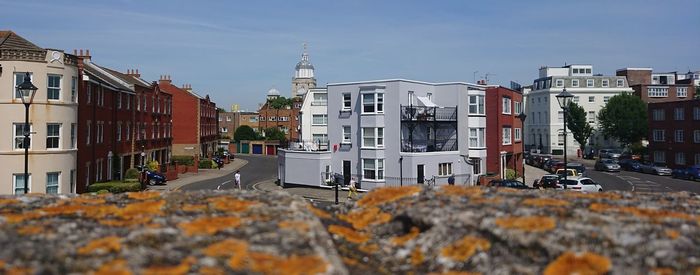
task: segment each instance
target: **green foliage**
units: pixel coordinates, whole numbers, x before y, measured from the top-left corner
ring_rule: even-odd
[[[226,112],[226,110],[222,108],[218,107],[217,108],[217,112],[219,113]]]
[[[194,165],[194,157],[192,156],[172,156],[172,161],[180,165],[190,166]]]
[[[158,162],[159,161],[153,160],[146,163],[147,169],[150,171],[159,171],[160,166]]]
[[[514,180],[516,177],[516,171],[508,168],[505,172],[505,179],[512,180]]]
[[[246,125],[242,125],[237,128],[234,134],[234,140],[238,142],[238,141],[245,140],[260,140],[261,138],[250,126]]]
[[[276,128],[272,127],[274,128],[268,128],[264,130],[266,140],[272,140],[285,141],[286,139],[286,135],[280,129]]]
[[[573,102],[569,106],[567,116],[567,127],[572,133],[575,140],[580,144],[580,148],[582,152],[585,152],[585,147],[589,138],[592,134],[594,129],[590,125],[587,120],[586,111],[580,106]]]
[[[199,164],[198,168],[203,169],[213,169],[218,167],[216,163],[213,160],[209,159],[204,159],[200,161]]]
[[[291,107],[293,103],[292,98],[279,97],[274,99],[268,100],[268,106],[273,109],[283,109],[287,107]]]
[[[130,168],[125,172],[125,176],[124,179],[136,179],[139,177],[139,173],[138,169],[134,168]]]
[[[616,139],[625,146],[637,142],[646,137],[648,125],[647,116],[647,106],[640,98],[630,94],[623,94],[612,97],[609,101],[599,113],[598,117],[600,129],[605,137],[612,137]]]
[[[111,182],[107,182],[95,183],[88,186],[88,192],[104,192],[106,191],[112,193],[135,192],[141,191],[141,185],[138,181],[132,182],[109,181]]]

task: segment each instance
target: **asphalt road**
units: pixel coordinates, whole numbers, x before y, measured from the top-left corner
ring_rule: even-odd
[[[254,184],[263,181],[277,178],[277,158],[273,156],[259,156],[253,155],[241,156],[237,155],[236,157],[248,161],[248,163],[240,169],[242,188],[252,190]],[[220,190],[231,189],[235,186],[233,182],[235,171],[231,171],[233,172],[221,177],[198,182],[183,186],[180,190],[188,191],[195,190]]]
[[[590,169],[588,172],[588,176],[603,186],[604,190],[619,190],[641,192],[675,192],[684,191],[700,193],[700,181],[693,182],[689,180],[675,179],[669,176],[660,176],[629,171],[613,172],[603,172]]]

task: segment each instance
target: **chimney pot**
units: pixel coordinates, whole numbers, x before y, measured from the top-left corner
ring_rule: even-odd
[[[137,68],[136,70],[136,74],[139,74],[139,70]]]
[[[86,51],[86,55],[89,56],[90,56],[90,51],[88,48]]]
[[[83,56],[83,49],[80,49],[80,56]]]
[[[73,49],[73,54],[77,56],[77,49]]]

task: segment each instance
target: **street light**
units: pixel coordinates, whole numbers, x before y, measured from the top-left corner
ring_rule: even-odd
[[[25,123],[23,126],[24,137],[23,142],[24,151],[25,155],[24,164],[24,191],[26,195],[29,191],[28,182],[29,175],[28,174],[28,150],[30,142],[30,138],[29,115],[29,108],[33,101],[35,95],[38,88],[32,84],[31,79],[30,73],[28,71],[25,75],[23,83],[22,83],[16,87],[17,90],[20,94],[22,102],[25,107]]]
[[[523,182],[526,183],[525,174],[525,139],[524,141],[525,135],[526,135],[524,122],[525,122],[527,115],[523,112],[521,112],[517,117],[521,122],[522,134],[521,132],[522,158],[522,164],[523,162],[522,168],[522,172]]]
[[[145,189],[146,183],[148,179],[147,180],[147,176],[145,168],[145,158],[146,154],[144,150],[144,146],[141,146],[141,150],[142,149],[140,154],[141,156],[141,181],[142,189]]]
[[[556,96],[558,102],[563,111],[564,129],[563,127],[564,143],[564,151],[563,149],[564,157],[564,179],[565,185],[568,178],[568,174],[567,145],[567,129],[566,131],[567,117],[568,109],[573,97],[574,96],[564,88],[562,92]]]

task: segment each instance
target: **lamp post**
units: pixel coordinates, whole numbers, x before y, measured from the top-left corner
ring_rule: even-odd
[[[564,157],[564,177],[565,185],[568,178],[568,173],[567,166],[568,168],[567,151],[567,132],[566,128],[567,120],[567,116],[569,105],[573,97],[574,96],[564,88],[562,92],[556,96],[558,102],[563,111],[564,129],[563,127],[564,143],[564,151],[563,149]]]
[[[145,158],[146,154],[144,150],[144,146],[142,146],[140,155],[141,157],[141,181],[142,189],[145,189],[147,180],[146,170],[145,163]]]
[[[524,122],[525,122],[527,115],[523,112],[521,112],[517,117],[521,122],[522,134],[521,132],[522,148],[522,154],[521,158],[522,164],[522,172],[523,182],[526,183],[525,174],[525,139],[524,141],[525,135],[526,135]]]
[[[24,193],[27,194],[29,190],[28,181],[29,177],[28,170],[28,152],[30,141],[30,132],[31,130],[29,124],[29,108],[33,101],[35,95],[38,88],[32,84],[31,79],[30,73],[28,71],[24,77],[24,81],[16,87],[17,91],[20,93],[22,102],[25,107],[25,123],[23,126],[23,131],[24,137],[23,141],[24,153],[25,156],[24,161]]]

